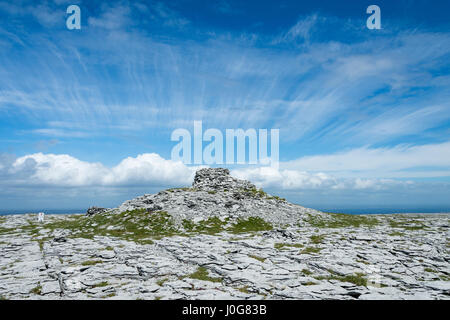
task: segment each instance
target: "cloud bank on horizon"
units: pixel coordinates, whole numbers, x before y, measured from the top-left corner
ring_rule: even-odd
[[[183,1],[29,1],[0,2],[0,177],[2,209],[43,207],[82,208],[92,204],[113,206],[130,197],[165,187],[190,185],[196,168],[170,160],[170,132],[179,127],[191,129],[194,120],[201,120],[209,128],[280,128],[280,169],[252,166],[230,166],[235,176],[251,180],[259,186],[286,196],[289,200],[316,207],[383,206],[450,208],[450,25],[444,14],[450,5],[430,6],[424,1],[397,2],[381,1],[382,30],[366,29],[366,5],[358,1],[349,1],[338,7],[331,1],[319,1],[313,5],[294,1],[195,1],[189,4]],[[82,30],[66,30],[66,8],[70,3],[81,7]]]

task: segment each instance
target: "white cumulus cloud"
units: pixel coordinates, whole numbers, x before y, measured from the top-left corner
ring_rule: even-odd
[[[176,162],[164,159],[156,153],[138,155],[136,158],[130,157],[123,160],[116,166],[109,168],[100,163],[93,163],[80,160],[65,154],[61,155],[37,153],[18,158],[13,162],[9,170],[10,178],[12,180],[34,184],[38,184],[62,186],[113,186],[136,185],[183,185],[191,183],[195,169],[189,168],[180,162]]]

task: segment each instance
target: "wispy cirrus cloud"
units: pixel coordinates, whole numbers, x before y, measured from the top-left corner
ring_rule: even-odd
[[[15,172],[3,171],[10,181],[33,178],[34,182],[57,188],[78,171],[81,177],[72,176],[81,189],[94,187],[92,181],[101,181],[101,186],[120,189],[122,182],[144,186],[154,180],[160,183],[181,183],[175,179],[159,180],[153,175],[146,176],[147,169],[164,167],[170,144],[170,131],[178,127],[191,128],[193,120],[203,120],[205,126],[219,128],[280,128],[283,164],[279,173],[261,168],[239,169],[235,173],[256,180],[260,185],[296,193],[306,189],[319,192],[358,190],[398,190],[412,187],[403,179],[421,179],[448,178],[449,168],[443,155],[447,155],[450,118],[450,83],[449,66],[450,30],[445,26],[440,29],[408,28],[391,20],[381,32],[369,32],[364,29],[364,22],[341,18],[315,10],[282,27],[252,28],[244,24],[229,29],[192,18],[199,17],[179,3],[114,1],[97,6],[81,1],[83,29],[76,33],[68,33],[64,26],[65,0],[39,2],[0,3],[0,15],[4,18],[0,28],[0,106],[2,141],[9,141],[3,148],[11,148],[31,164]],[[210,4],[212,12],[223,16],[238,12],[243,5],[220,1]],[[37,155],[28,149],[46,138],[63,142],[47,145],[53,155]],[[160,154],[160,158],[134,157],[122,166],[117,164],[131,155],[152,153]],[[132,179],[133,165],[139,174]],[[177,173],[190,172],[188,168],[178,169]],[[65,172],[63,163],[74,170]]]
[[[285,33],[297,37],[304,37],[298,32],[308,30],[310,43],[298,51],[280,49],[268,42],[261,48],[261,42],[242,40],[233,44],[235,37],[189,42],[179,39],[163,41],[126,28],[132,19],[134,10],[122,4],[103,8],[99,16],[90,17],[89,23],[100,29],[87,31],[75,44],[79,47],[60,39],[34,67],[27,64],[31,57],[25,57],[23,67],[6,63],[4,88],[0,93],[1,108],[14,112],[22,112],[31,119],[40,121],[43,117],[50,121],[69,118],[71,122],[96,122],[99,118],[113,127],[120,126],[125,116],[129,122],[166,123],[202,119],[215,127],[276,127],[282,129],[281,139],[286,141],[339,139],[343,143],[386,143],[395,138],[434,128],[448,120],[448,101],[446,91],[448,83],[442,75],[435,75],[431,70],[444,67],[447,63],[444,58],[450,45],[449,33],[405,32],[353,43],[315,42],[312,24],[322,17],[315,14],[300,21]],[[127,37],[106,41],[100,48],[92,37],[101,37],[102,31],[112,37],[118,31]],[[177,15],[160,4],[154,14],[166,19]],[[47,79],[45,86],[32,83],[38,68],[40,76]],[[30,45],[47,47],[50,43],[36,37]],[[16,83],[12,83],[8,74],[23,74]],[[26,111],[26,109],[45,109],[51,112]],[[414,94],[414,90],[423,90],[421,95]],[[312,28],[295,27],[307,24]]]
[[[372,178],[376,177],[393,178],[401,178],[450,177],[450,142],[443,142],[445,143],[422,145],[398,145],[394,147],[376,148],[365,147],[329,154],[302,157],[298,159],[286,162],[282,164],[283,168],[290,169],[297,169],[313,172],[325,172],[336,176],[351,177],[361,177]]]

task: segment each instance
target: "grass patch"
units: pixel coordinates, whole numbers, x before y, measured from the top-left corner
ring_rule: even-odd
[[[409,231],[413,231],[422,230],[427,228],[424,224],[419,221],[407,220],[399,220],[389,219],[389,224],[391,228],[400,228]]]
[[[199,191],[195,188],[189,187],[183,187],[179,188],[172,188],[165,190],[167,191],[173,193],[171,192],[181,191],[185,191],[194,192]]]
[[[164,279],[160,279],[156,281],[156,284],[160,286],[163,286],[165,282],[166,282],[170,279],[166,278],[162,278]]]
[[[31,289],[30,292],[31,294],[40,295],[41,295],[42,291],[42,287],[39,283],[39,285]]]
[[[292,248],[301,248],[305,247],[301,244],[297,244],[283,243],[275,243],[274,246],[275,249],[281,250],[287,247]]]
[[[353,215],[341,213],[327,213],[327,217],[322,217],[318,215],[310,215],[306,220],[312,227],[321,228],[344,228],[353,227],[357,228],[362,227],[373,227],[379,224],[379,220],[373,217],[369,217],[358,215]]]
[[[203,267],[198,267],[197,271],[196,271],[188,276],[188,278],[206,281],[215,282],[222,282],[222,278],[220,278],[210,277],[207,269]]]
[[[389,236],[403,236],[404,234],[404,233],[396,231],[396,232],[389,233]]]
[[[85,238],[92,239],[95,235],[104,236],[110,236],[142,244],[153,244],[152,239],[158,239],[166,236],[170,236],[177,233],[172,217],[166,212],[162,211],[154,212],[148,212],[144,209],[137,209],[139,210],[128,211],[117,214],[106,213],[102,214],[98,214],[90,217],[79,215],[62,220],[46,224],[45,227],[52,230],[59,229],[65,229],[71,232],[70,238]]]
[[[282,198],[278,196],[267,196],[266,200],[267,199],[269,200],[274,199],[278,201],[282,201],[284,202],[287,200],[284,198]]]
[[[310,270],[306,269],[302,269],[301,271],[304,275],[308,275],[308,276],[313,274]]]
[[[83,266],[90,266],[103,263],[103,261],[101,260],[87,260],[89,261],[85,261],[80,264]]]
[[[40,227],[42,227],[34,222],[28,220],[26,225],[21,226],[17,229],[20,229],[22,233],[27,233],[33,236],[37,236],[39,233]]]
[[[7,234],[14,231],[16,230],[13,228],[6,228],[0,227],[0,234]]]
[[[190,220],[183,220],[182,225],[186,232],[192,233],[192,232],[205,234],[209,234],[211,235],[219,233],[225,230],[224,227],[229,222],[227,218],[224,222],[218,217],[211,217],[206,220],[201,221],[196,223]]]
[[[42,253],[44,249],[44,244],[45,240],[44,239],[40,239],[36,241],[38,241],[39,248]]]
[[[367,286],[367,280],[362,273],[357,273],[354,275],[339,276],[334,274],[329,276],[320,276],[314,277],[315,279],[320,280],[337,280],[343,282],[347,282],[352,283],[359,286]]]
[[[319,253],[322,249],[323,248],[313,247],[308,247],[306,248],[299,253],[304,254],[308,254]]]
[[[267,197],[267,193],[262,190],[263,189],[252,188],[250,189],[242,189],[242,192],[246,194],[251,196],[260,198]]]
[[[248,294],[250,293],[248,289],[249,288],[248,286],[244,286],[244,287],[237,288],[237,290],[243,293]]]
[[[105,287],[109,285],[110,284],[106,281],[101,281],[103,282],[100,282],[96,284],[92,285],[92,288],[103,287]]]
[[[444,281],[450,281],[450,276],[446,275],[439,275],[439,278]]]
[[[264,258],[254,255],[247,255],[250,257],[261,262],[265,262],[266,258]]]
[[[270,230],[273,228],[271,224],[258,217],[248,217],[250,218],[246,219],[239,218],[235,224],[233,224],[229,230],[230,231],[235,234],[249,232],[263,231]]]
[[[310,238],[312,243],[314,244],[318,244],[322,243],[325,238],[325,236],[323,235],[312,235]]]
[[[239,218],[231,225],[228,217],[223,221],[218,217],[211,217],[206,220],[195,223],[186,219],[182,223],[183,228],[176,226],[171,215],[164,211],[149,212],[145,209],[139,209],[115,214],[109,212],[93,215],[95,216],[73,215],[68,217],[60,218],[42,224],[42,228],[49,229],[51,234],[58,230],[68,230],[68,238],[83,238],[92,239],[96,236],[102,236],[115,237],[122,240],[133,241],[140,244],[154,244],[153,240],[178,235],[186,235],[186,232],[190,233],[215,234],[225,231],[236,233],[240,233],[271,230],[273,226],[258,217],[250,217],[246,219]],[[23,227],[30,232],[37,234],[38,230],[35,225],[31,224]],[[36,239],[39,243],[41,251],[43,249],[43,242],[52,238],[48,237],[45,239]],[[4,229],[5,232],[13,231],[13,229]],[[113,247],[107,247],[106,250],[113,250]]]

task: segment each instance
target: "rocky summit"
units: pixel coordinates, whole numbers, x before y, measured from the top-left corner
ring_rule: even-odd
[[[299,223],[309,214],[320,215],[319,211],[292,204],[281,198],[269,195],[248,181],[231,177],[228,169],[218,168],[205,168],[197,171],[191,188],[175,188],[162,191],[156,194],[148,194],[125,202],[117,208],[108,212],[115,214],[135,210],[145,210],[149,212],[167,212],[174,220],[174,224],[181,225],[183,221],[200,221],[216,217],[222,220],[233,221],[254,217],[276,225],[294,224]],[[106,210],[97,208],[96,210]]]
[[[44,222],[39,222],[36,214],[0,216],[0,299],[352,299],[450,299],[449,234],[449,214],[350,215],[326,213],[293,204],[277,196],[268,194],[248,181],[235,179],[226,168],[208,168],[197,171],[191,187],[167,189],[156,194],[147,194],[126,202],[113,209],[91,207],[86,214],[64,215],[46,215]]]

